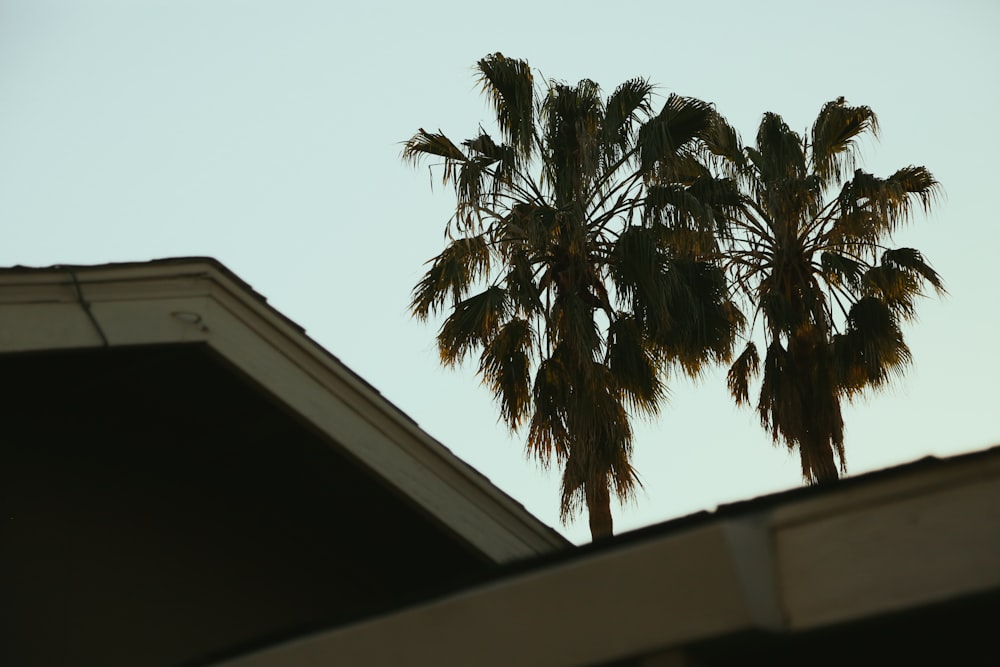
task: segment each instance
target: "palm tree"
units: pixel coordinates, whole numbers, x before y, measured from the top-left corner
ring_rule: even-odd
[[[596,83],[585,79],[574,85],[541,79],[539,86],[528,63],[495,53],[477,62],[478,80],[495,113],[499,135],[494,137],[481,128],[475,137],[457,144],[440,132],[418,131],[405,145],[402,158],[409,163],[436,160],[445,183],[454,187],[457,203],[446,233],[450,241],[413,290],[412,313],[421,319],[449,310],[437,337],[442,363],[453,367],[475,351],[479,354],[478,371],[500,405],[500,419],[512,430],[526,428],[526,450],[546,466],[554,461],[562,466],[561,517],[565,521],[586,507],[595,539],[612,533],[611,495],[623,501],[633,495],[639,480],[631,464],[632,443],[631,416],[655,416],[665,395],[665,370],[673,364],[694,375],[707,362],[729,359],[741,315],[729,299],[721,266],[703,260],[697,248],[672,249],[665,219],[697,203],[693,186],[705,169],[697,158],[718,119],[710,104],[671,94],[658,114],[652,110],[652,86],[642,79],[627,80],[605,99]],[[723,217],[723,211],[703,209],[696,216]]]
[[[866,388],[878,389],[902,372],[911,359],[900,325],[915,316],[915,300],[929,283],[939,294],[944,292],[940,278],[915,248],[887,248],[893,232],[910,220],[916,207],[928,212],[940,187],[926,167],[906,166],[884,179],[856,168],[859,137],[878,134],[877,117],[868,106],[849,106],[842,97],[823,106],[807,138],[791,130],[778,114],[766,113],[760,123],[755,146],[741,149],[732,141],[716,151],[725,158],[741,194],[740,212],[724,236],[733,286],[753,307],[752,323],[762,325],[765,350],[757,412],[776,443],[782,440],[791,450],[798,449],[804,478],[814,483],[835,479],[845,469],[842,399],[853,397]],[[749,403],[749,383],[760,367],[760,355],[751,338],[728,372],[728,385],[738,405]]]

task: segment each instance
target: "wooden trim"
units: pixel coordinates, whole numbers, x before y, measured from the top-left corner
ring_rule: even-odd
[[[0,306],[5,324],[0,330],[0,353],[101,346],[103,335],[111,346],[193,342],[205,343],[274,396],[460,536],[495,561],[502,562],[535,556],[568,546],[566,541],[422,430],[414,422],[328,352],[306,336],[302,329],[280,314],[223,267],[207,260],[45,269],[5,270],[0,273]],[[100,333],[81,304],[70,271],[75,275]]]

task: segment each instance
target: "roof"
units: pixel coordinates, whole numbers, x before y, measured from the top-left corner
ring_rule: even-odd
[[[1000,451],[1000,447],[948,459],[928,459],[825,486],[771,495],[619,536],[605,542],[511,566],[499,577],[434,601],[218,663],[217,667],[301,667],[336,662],[371,665],[623,665],[731,664],[735,658],[744,659],[765,636],[766,658],[774,664],[799,664],[804,653],[816,664],[839,664],[853,658],[867,623],[878,621],[873,635],[890,644],[893,656],[973,655],[991,642],[985,619],[1000,613]]]
[[[62,265],[40,268],[17,267],[0,269],[0,354],[191,343],[207,346],[239,372],[364,465],[491,560],[499,563],[536,556],[568,546],[568,542],[418,427],[416,423],[311,338],[300,327],[267,304],[266,299],[213,258],[191,257],[93,266]]]

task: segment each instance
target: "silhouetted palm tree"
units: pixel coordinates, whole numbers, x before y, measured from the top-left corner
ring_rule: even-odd
[[[527,62],[494,54],[477,62],[479,81],[495,112],[499,138],[481,129],[475,137],[457,144],[439,132],[418,131],[405,145],[402,157],[412,163],[439,157],[444,183],[454,186],[458,204],[447,231],[451,240],[413,291],[412,312],[419,318],[450,310],[437,337],[443,364],[452,366],[478,351],[479,371],[499,402],[501,419],[512,429],[527,426],[527,450],[545,464],[554,460],[563,466],[561,514],[564,520],[587,506],[593,537],[612,534],[610,495],[626,500],[633,492],[638,479],[631,465],[632,437],[630,414],[655,415],[665,394],[665,370],[673,363],[694,375],[705,362],[729,359],[740,315],[729,299],[722,269],[702,257],[702,248],[673,248],[666,222],[672,216],[722,217],[722,212],[698,206],[695,184],[705,171],[699,160],[704,143],[719,121],[710,104],[672,94],[658,113],[653,112],[651,86],[641,78],[625,82],[604,100],[596,83],[585,79],[575,85],[535,79]]]
[[[900,326],[915,315],[915,301],[927,283],[943,294],[942,280],[916,249],[886,247],[894,231],[909,220],[915,209],[929,210],[940,187],[926,167],[908,166],[883,179],[856,168],[859,136],[878,133],[877,119],[871,108],[848,106],[842,97],[824,105],[806,138],[791,130],[781,117],[767,112],[760,123],[755,146],[740,149],[737,142],[728,142],[721,151],[742,194],[741,213],[728,229],[726,248],[733,286],[753,305],[753,323],[762,325],[764,342],[763,375],[757,406],[762,424],[771,431],[773,439],[799,451],[804,478],[813,482],[836,479],[845,466],[841,401],[868,387],[881,388],[912,359]],[[728,372],[728,385],[737,403],[749,403],[749,382],[762,363],[752,338]]]

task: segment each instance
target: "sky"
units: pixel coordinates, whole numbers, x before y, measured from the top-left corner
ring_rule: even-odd
[[[931,215],[918,217],[894,242],[921,249],[945,280],[948,297],[923,300],[919,320],[905,329],[915,364],[890,390],[855,402],[845,409],[848,473],[854,475],[930,456],[947,456],[1000,444],[997,279],[993,257],[1000,244],[991,156],[1000,155],[1000,40],[1000,4],[994,0],[846,0],[839,2],[573,2],[506,2],[338,3],[302,0],[0,0],[0,266],[106,263],[178,256],[211,256],[224,263],[426,430],[544,521],[577,543],[590,539],[585,516],[565,526],[558,519],[559,474],[525,458],[521,435],[508,433],[472,364],[452,371],[439,367],[434,323],[420,323],[408,316],[409,291],[444,244],[443,232],[454,200],[426,171],[400,162],[401,144],[421,127],[465,139],[492,118],[474,80],[474,62],[493,51],[527,60],[547,78],[572,82],[589,77],[609,93],[626,78],[647,77],[664,97],[671,92],[709,100],[749,142],[764,111],[778,112],[793,128],[805,130],[825,102],[840,96],[875,109],[882,127],[880,140],[865,143],[863,168],[883,176],[911,163],[929,167],[945,191]],[[615,510],[616,530],[622,531],[801,485],[798,456],[772,444],[751,410],[733,406],[720,369],[696,381],[672,377],[669,400],[656,421],[636,424],[635,462],[644,485],[635,501]]]

